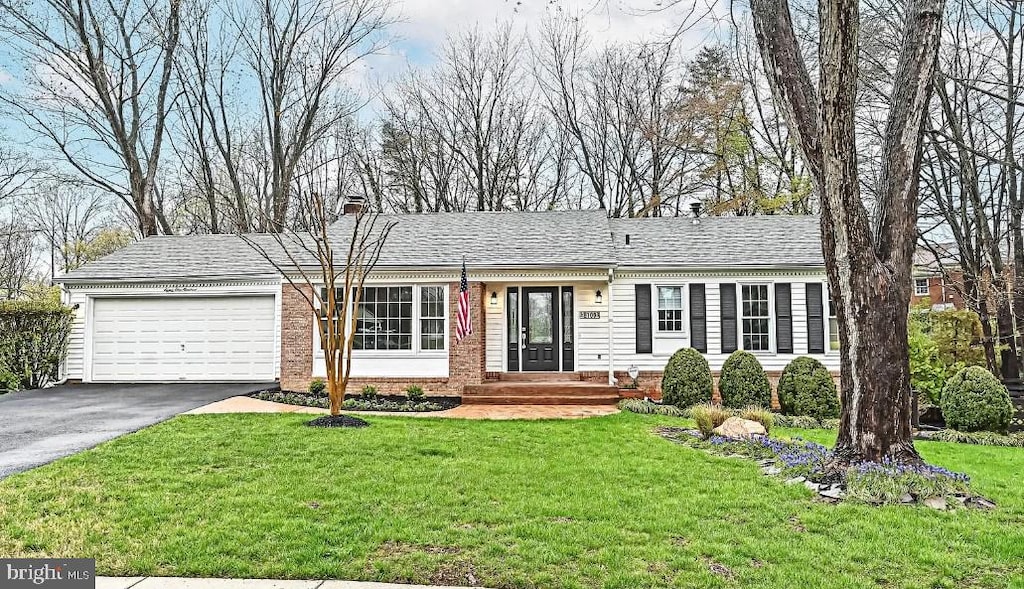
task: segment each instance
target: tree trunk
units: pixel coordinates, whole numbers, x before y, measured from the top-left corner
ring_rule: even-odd
[[[813,87],[793,27],[787,0],[752,0],[755,33],[772,91],[784,111],[806,161],[822,204],[821,229],[823,250],[832,299],[835,303],[841,343],[841,426],[835,450],[835,467],[860,461],[889,459],[907,462],[920,461],[911,439],[911,396],[907,334],[912,258],[916,241],[917,201],[923,127],[932,85],[941,28],[942,0],[907,0],[905,26],[882,149],[883,162],[873,225],[860,194],[854,114],[858,86],[859,14],[858,0],[819,0],[819,89]]]

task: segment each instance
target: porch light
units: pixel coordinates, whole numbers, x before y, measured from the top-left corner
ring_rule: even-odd
[[[492,307],[497,305],[498,298],[497,297],[497,293],[493,290],[490,296],[490,304]]]
[[[601,290],[597,290],[595,296],[595,302],[598,304],[602,304],[603,300],[602,292]]]

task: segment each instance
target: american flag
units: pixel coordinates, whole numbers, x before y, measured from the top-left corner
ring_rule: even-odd
[[[456,337],[457,343],[462,341],[466,337],[472,334],[473,332],[470,310],[470,295],[466,269],[465,260],[463,260],[459,295],[457,316]]]

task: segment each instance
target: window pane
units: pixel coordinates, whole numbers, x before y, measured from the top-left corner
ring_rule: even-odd
[[[528,296],[528,342],[536,344],[548,344],[553,343],[553,308],[552,294],[548,292],[530,292]]]
[[[355,349],[370,349],[385,350],[412,349],[412,286],[408,287],[364,287],[359,305]]]
[[[519,309],[518,292],[509,292],[507,298],[507,303],[508,307],[506,311],[508,315],[508,344],[517,344],[519,340],[520,327],[519,322]]]
[[[562,325],[563,333],[562,340],[564,344],[573,344],[573,291],[569,288],[562,289]]]
[[[769,294],[768,285],[743,285],[741,289],[742,327],[742,335],[743,349],[750,351],[770,351],[770,317]]]

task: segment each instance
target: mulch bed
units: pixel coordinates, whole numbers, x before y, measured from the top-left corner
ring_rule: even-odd
[[[311,420],[305,424],[310,427],[329,428],[355,428],[368,427],[370,424],[360,418],[342,414],[337,416],[324,416]]]
[[[342,407],[346,411],[379,412],[430,412],[447,410],[461,405],[461,397],[425,397],[423,401],[415,404],[410,403],[407,397],[403,395],[376,395],[373,400],[366,400],[359,394],[346,394],[345,401],[354,401],[356,406]],[[283,391],[279,389],[265,389],[248,394],[249,397],[267,401],[311,407],[328,408],[329,402],[326,394],[313,394],[303,391]]]

